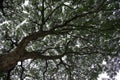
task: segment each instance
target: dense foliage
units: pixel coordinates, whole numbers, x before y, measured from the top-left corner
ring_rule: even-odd
[[[115,75],[118,70],[119,72],[120,64],[120,9],[120,5],[119,0],[4,0],[3,4],[4,16],[1,10],[0,19],[0,57],[0,61],[1,61],[0,65],[9,60],[13,61],[14,65],[10,66],[5,69],[0,66],[0,74],[1,80],[7,79],[16,80],[20,79],[21,80],[79,80],[96,80],[99,74],[103,72],[107,72],[111,79],[113,80]],[[104,60],[107,64],[102,64]],[[14,53],[18,53],[13,56]],[[14,59],[11,58],[14,57]]]

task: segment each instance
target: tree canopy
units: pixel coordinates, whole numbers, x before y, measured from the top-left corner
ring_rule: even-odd
[[[0,5],[0,11],[1,9],[0,16],[0,79],[3,80],[60,80],[97,80],[99,74],[103,72],[107,72],[111,79],[113,80],[116,74],[120,67],[120,4],[119,0],[3,0],[3,3],[1,0],[2,8]],[[104,61],[107,64],[103,64]]]

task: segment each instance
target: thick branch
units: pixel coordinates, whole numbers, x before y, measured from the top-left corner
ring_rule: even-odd
[[[44,31],[40,32],[40,31],[33,33],[26,37],[22,39],[22,40],[18,45],[17,49],[16,50],[17,52],[21,52],[24,51],[25,48],[29,42],[37,39],[40,37],[43,37],[47,35],[56,35],[65,34],[69,32],[67,31],[55,31],[51,30],[49,31]]]
[[[24,50],[27,45],[30,41],[38,39],[39,37],[43,37],[51,33],[49,32],[51,31],[42,31],[44,32],[37,31],[39,32],[35,32],[26,37],[24,37],[20,43],[19,42],[18,46],[16,50],[20,52]]]
[[[0,72],[6,72],[15,67],[15,66],[19,60],[19,54],[18,56],[15,52],[11,52],[11,53],[0,55]]]
[[[25,52],[25,53],[21,58],[21,60],[30,59],[41,59],[50,60],[59,59],[63,57],[65,55],[61,54],[63,55],[53,55],[55,56],[49,55],[42,55],[42,53],[34,51],[30,52]]]

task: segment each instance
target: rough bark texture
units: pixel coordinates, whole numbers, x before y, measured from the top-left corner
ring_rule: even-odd
[[[5,54],[0,56],[0,72],[6,72],[12,68],[16,65],[19,59],[19,55],[15,55],[17,54],[14,52],[10,52],[12,53]]]

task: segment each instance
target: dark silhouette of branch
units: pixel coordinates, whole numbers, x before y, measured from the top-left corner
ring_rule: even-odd
[[[43,80],[45,80],[45,73],[46,73],[48,69],[47,70],[48,66],[48,63],[46,59],[46,63],[45,70],[43,73]]]
[[[12,68],[9,70],[8,70],[6,78],[6,80],[12,80],[10,79],[11,75],[11,71],[15,68],[14,67]]]
[[[23,75],[24,71],[23,62],[21,60],[21,66],[20,64],[21,70],[20,80],[23,80]]]
[[[45,19],[44,12],[45,8],[44,7],[45,0],[42,0],[42,10],[41,10],[42,22],[40,29],[42,31],[43,31],[43,27],[45,23]]]
[[[0,0],[0,8],[2,12],[3,15],[5,15],[4,11],[4,7],[3,4],[4,0]]]

